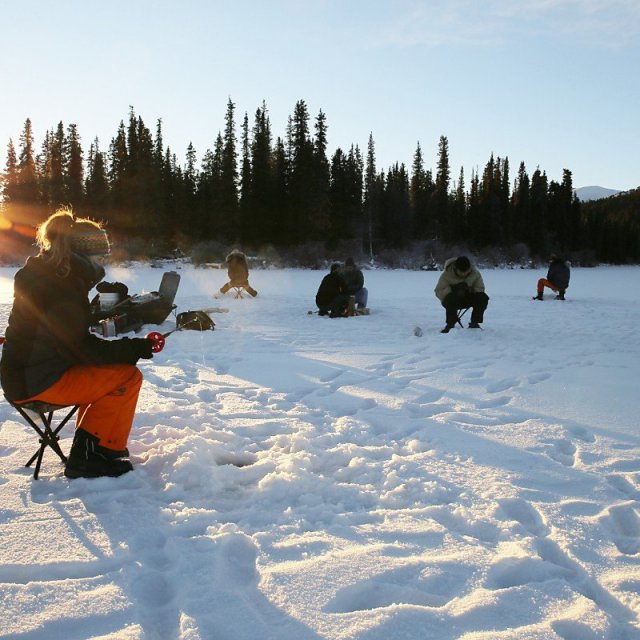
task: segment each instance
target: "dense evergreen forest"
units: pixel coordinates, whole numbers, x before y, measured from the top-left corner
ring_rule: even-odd
[[[418,142],[410,169],[400,162],[383,170],[377,167],[373,134],[364,152],[356,145],[327,154],[327,116],[321,111],[312,119],[305,101],[298,101],[288,119],[284,138],[274,138],[266,104],[259,106],[251,121],[247,113],[237,125],[235,104],[228,99],[223,128],[199,161],[191,143],[182,162],[163,141],[162,120],[157,122],[153,133],[131,107],[127,123],[123,119],[105,151],[96,138],[85,151],[77,125],[60,123],[47,132],[38,151],[29,118],[25,121],[17,146],[10,139],[5,170],[1,176],[2,211],[5,240],[1,246],[5,261],[20,252],[19,239],[61,205],[71,206],[76,213],[104,221],[124,257],[155,257],[182,252],[201,262],[219,260],[232,245],[279,263],[316,267],[329,257],[350,254],[382,264],[416,266],[439,262],[452,251],[470,251],[498,263],[523,263],[554,251],[563,253],[578,263],[639,261],[640,255],[639,191],[584,205],[575,197],[571,171],[565,168],[560,182],[552,180],[538,167],[530,176],[523,162],[513,172],[508,159],[491,156],[483,170],[466,177],[463,167],[453,179],[447,137],[439,137],[436,171],[426,168],[422,147]]]

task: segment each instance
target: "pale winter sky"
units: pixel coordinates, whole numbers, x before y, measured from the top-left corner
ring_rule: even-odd
[[[313,119],[323,109],[329,128],[329,154],[356,143],[365,152],[370,131],[375,139],[378,171],[398,162],[410,167],[417,142],[421,144],[427,168],[435,169],[439,136],[448,136],[453,179],[464,166],[467,185],[473,169],[482,170],[491,155],[510,158],[513,179],[522,160],[530,175],[538,165],[552,179],[561,180],[563,167],[572,170],[575,187],[594,185],[625,190],[640,186],[640,0],[461,0],[173,0],[88,2],[84,0],[0,0],[0,169],[4,170],[9,137],[17,146],[25,118],[32,118],[38,151],[46,129],[77,123],[86,153],[96,135],[104,152],[131,105],[153,132],[158,118],[163,120],[164,140],[183,164],[188,142],[193,141],[199,162],[222,128],[228,98],[236,104],[237,131],[246,111],[252,123],[255,111],[265,100],[275,136],[284,136],[286,122],[299,98],[306,102]]]

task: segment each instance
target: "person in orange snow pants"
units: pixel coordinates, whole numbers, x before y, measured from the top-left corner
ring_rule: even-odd
[[[111,476],[116,477],[132,470],[127,443],[133,422],[143,375],[135,365],[139,358],[151,358],[153,342],[145,338],[126,338],[106,340],[90,332],[91,318],[88,293],[106,274],[98,258],[109,253],[109,242],[105,230],[93,220],[76,218],[70,210],[59,210],[38,227],[36,240],[41,252],[30,258],[16,274],[14,282],[14,300],[6,332],[0,363],[0,381],[6,397],[14,403],[38,400],[61,405],[80,405],[74,437],[64,474],[69,478]]]

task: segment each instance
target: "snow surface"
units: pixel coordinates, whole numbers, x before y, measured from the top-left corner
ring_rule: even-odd
[[[141,365],[145,378],[130,445],[135,471],[118,479],[67,480],[52,453],[45,458],[40,481],[24,466],[37,440],[5,402],[0,403],[0,570],[1,638],[39,639],[310,639],[623,640],[640,638],[640,437],[638,431],[640,267],[574,268],[566,301],[531,301],[540,270],[484,270],[490,301],[483,330],[457,329],[443,336],[444,312],[432,293],[438,272],[366,271],[372,315],[336,320],[309,314],[323,272],[295,270],[251,271],[258,298],[214,300],[213,292],[225,282],[224,271],[184,267],[177,302],[180,310],[225,306],[230,312],[214,314],[215,332],[182,331],[169,336],[165,351]],[[140,266],[110,270],[109,279],[125,282],[133,292],[158,288],[162,270]],[[6,325],[15,269],[0,269],[0,329]],[[65,428],[62,448],[68,449],[73,429]]]

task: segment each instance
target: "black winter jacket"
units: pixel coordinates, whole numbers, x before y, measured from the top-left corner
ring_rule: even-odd
[[[104,270],[83,256],[71,254],[70,273],[64,277],[54,271],[45,254],[27,259],[25,266],[16,273],[14,284],[14,301],[7,326],[0,364],[0,381],[5,394],[11,400],[25,400],[42,392],[57,382],[69,368],[78,364],[97,364],[124,363],[135,364],[140,356],[141,343],[150,341],[137,339],[104,340],[89,332],[90,316],[88,292],[104,275]]]
[[[565,290],[568,288],[570,279],[570,269],[567,262],[559,258],[553,260],[550,264],[546,279],[556,286],[559,290]]]
[[[345,268],[341,274],[342,277],[346,285],[348,294],[354,294],[360,291],[364,285],[364,277],[362,272],[360,269],[354,268],[350,270]]]
[[[334,272],[335,273],[330,273],[323,278],[316,295],[316,303],[319,308],[328,308],[339,294],[346,294],[346,285],[344,280],[338,273]]]

